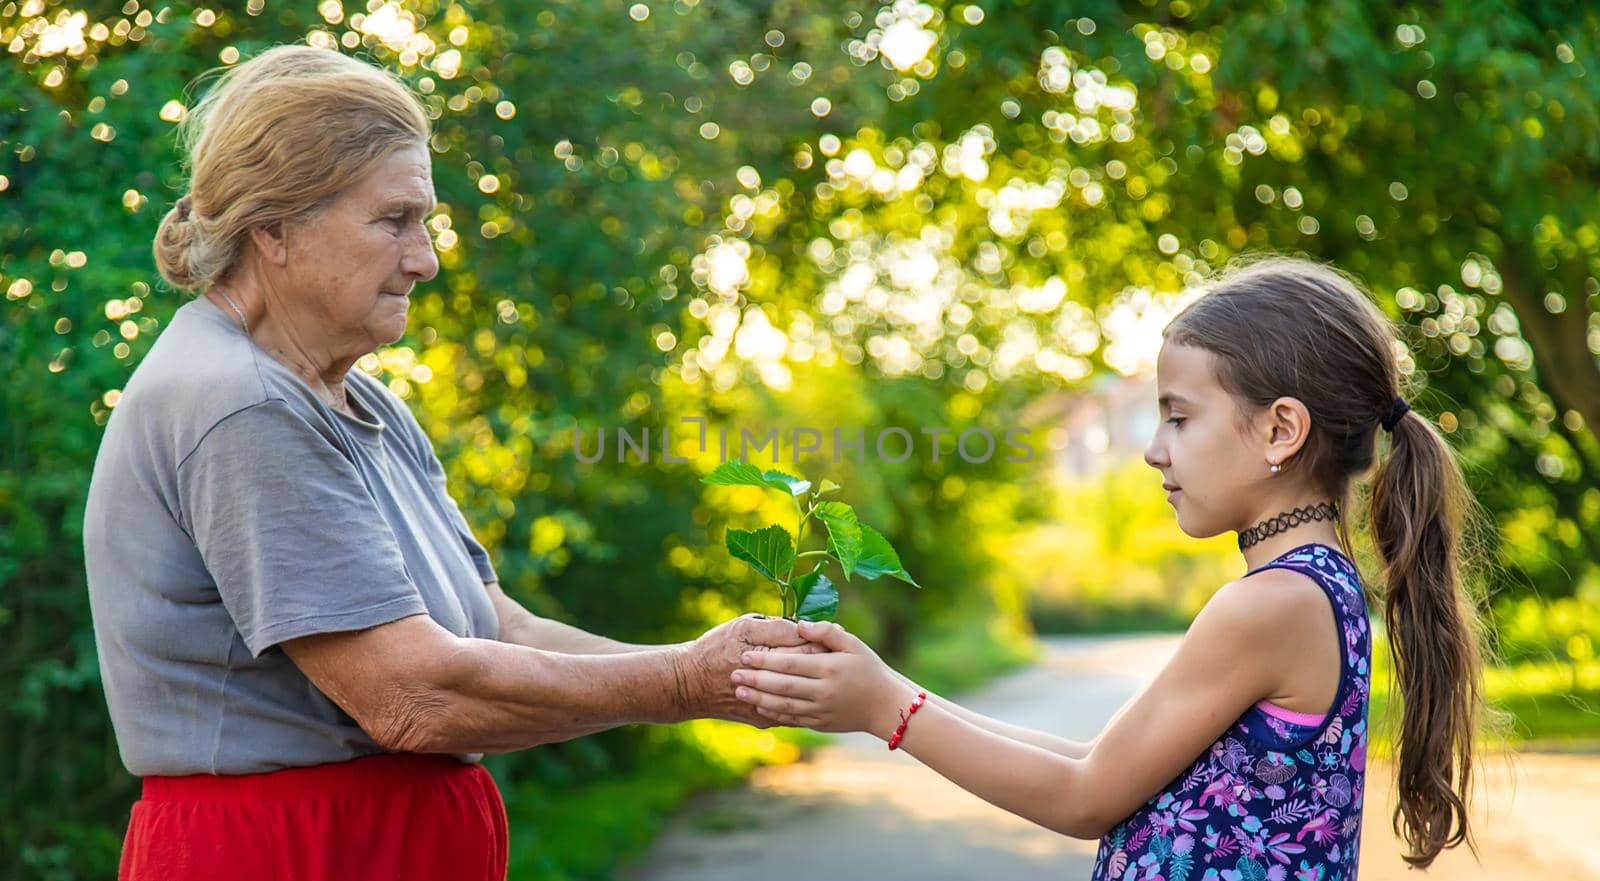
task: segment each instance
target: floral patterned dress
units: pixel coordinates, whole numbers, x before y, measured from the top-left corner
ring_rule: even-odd
[[[1356,881],[1361,823],[1370,685],[1370,629],[1360,576],[1354,564],[1338,550],[1322,544],[1306,544],[1257,569],[1277,568],[1298,571],[1313,579],[1329,597],[1337,620],[1344,663],[1330,713],[1322,717],[1294,713],[1264,701],[1249,709],[1184,772],[1101,840],[1092,881]]]

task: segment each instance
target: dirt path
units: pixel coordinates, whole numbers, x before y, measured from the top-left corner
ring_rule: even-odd
[[[891,877],[1001,881],[1087,879],[1097,843],[1062,837],[994,808],[867,735],[843,736],[802,764],[759,770],[744,787],[703,797],[675,819],[647,855],[622,876],[629,881],[817,881],[871,881]],[[1407,870],[1390,830],[1389,770],[1378,762],[1370,766],[1361,867],[1361,881],[1417,881],[1426,877],[1451,881],[1600,880],[1600,756],[1525,755],[1514,766],[1490,761],[1477,809],[1481,866],[1466,851],[1445,853],[1426,876]],[[1001,679],[962,702],[988,715],[1078,739],[1090,739],[1112,714],[1156,673],[1177,645],[1176,636],[1050,639],[1044,663]]]

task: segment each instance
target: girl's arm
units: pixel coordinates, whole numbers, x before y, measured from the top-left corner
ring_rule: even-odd
[[[1086,743],[1074,741],[1052,734],[1012,724],[983,715],[930,692],[927,698],[927,706],[936,706],[976,726],[1011,739],[1036,746],[1057,754],[1071,758],[1080,759],[1087,756],[1093,745],[1093,741]],[[897,676],[909,686],[914,694],[925,690],[895,670]]]
[[[1199,614],[1173,658],[1150,685],[1109,723],[1083,758],[1073,758],[981,727],[936,702],[924,706],[910,721],[901,748],[957,784],[993,804],[1060,833],[1084,839],[1099,838],[1176,778],[1252,704],[1273,694],[1297,656],[1297,630],[1285,622],[1306,621],[1308,596],[1322,603],[1320,622],[1326,625],[1327,602],[1319,590],[1285,590],[1277,586],[1300,575],[1267,570],[1223,587]],[[887,741],[917,691],[856,638],[834,624],[801,625],[802,635],[828,646],[830,654],[748,656],[734,676],[740,698],[756,705],[759,714],[778,722],[830,731],[867,731]]]

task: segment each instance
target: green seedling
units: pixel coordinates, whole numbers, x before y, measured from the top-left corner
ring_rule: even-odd
[[[782,492],[792,498],[799,518],[794,535],[776,523],[757,530],[728,529],[724,540],[729,553],[778,586],[785,619],[829,622],[836,618],[839,602],[838,586],[822,571],[830,559],[838,566],[846,583],[854,576],[873,581],[886,575],[920,588],[903,567],[893,546],[876,530],[859,521],[851,505],[824,497],[841,489],[839,485],[824,479],[813,491],[811,482],[776,470],[765,471],[736,459],[722,463],[702,480],[705,484],[723,486],[750,486]],[[828,535],[825,549],[801,550],[812,521],[820,523]],[[811,570],[795,575],[807,559],[816,561]]]

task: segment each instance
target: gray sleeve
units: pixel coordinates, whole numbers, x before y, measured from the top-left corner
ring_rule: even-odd
[[[312,634],[363,629],[426,611],[426,605],[410,579],[398,543],[356,467],[330,440],[281,401],[268,401],[230,415],[214,427],[179,467],[180,514],[245,644],[256,657],[282,641]]]
[[[472,560],[481,580],[485,583],[498,582],[498,577],[486,550],[476,538],[455,499],[449,493],[445,473],[426,433],[408,409],[396,399],[393,403],[393,418],[403,425],[416,459],[422,464],[432,485],[448,509],[456,533]],[[390,394],[382,385],[376,383],[379,393],[386,396]]]
[[[445,501],[451,513],[456,533],[464,545],[478,572],[481,580],[485,583],[498,582],[498,576],[492,565],[488,552],[476,538],[455,499],[449,494],[442,466],[430,448],[421,451],[428,467],[429,478]]]

